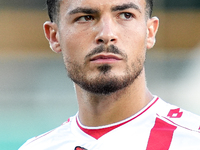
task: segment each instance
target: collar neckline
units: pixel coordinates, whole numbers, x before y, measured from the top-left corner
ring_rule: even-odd
[[[138,113],[135,115],[117,123],[116,123],[109,125],[97,127],[89,127],[82,125],[78,117],[78,114],[76,117],[76,122],[79,128],[84,132],[97,140],[104,135],[109,132],[121,126],[123,126],[123,125],[128,123],[137,118],[143,114],[159,100],[159,97],[155,97],[154,100],[153,100],[143,109]]]

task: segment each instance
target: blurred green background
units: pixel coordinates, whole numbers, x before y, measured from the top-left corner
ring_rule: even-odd
[[[43,34],[42,24],[48,19],[45,3],[45,0],[0,0],[0,93],[0,150],[16,150],[28,139],[50,130],[60,125],[77,112],[77,105],[75,93],[73,87],[73,83],[68,79],[62,59],[62,55],[51,52],[48,43]],[[153,49],[148,51],[146,66],[147,82],[149,87],[153,94],[160,96],[164,100],[200,115],[200,111],[199,107],[200,103],[200,37],[200,0],[157,0],[155,3],[155,9],[154,14],[160,18],[160,28],[157,37],[157,44]]]

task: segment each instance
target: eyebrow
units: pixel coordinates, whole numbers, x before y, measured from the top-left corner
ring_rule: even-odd
[[[71,15],[79,13],[92,14],[98,14],[99,12],[99,10],[90,8],[85,8],[80,7],[76,8],[68,12],[70,13],[67,13]]]
[[[141,11],[138,5],[137,5],[133,3],[128,3],[126,4],[118,5],[111,8],[111,11],[122,11],[130,8],[134,8],[135,9],[141,13]]]
[[[98,14],[101,12],[97,9],[95,9],[84,7],[86,8],[82,7],[78,7],[68,12],[68,14],[72,15],[75,14],[79,13],[92,14]],[[141,13],[141,11],[138,5],[137,5],[133,3],[126,3],[128,4],[117,5],[112,7],[111,10],[112,11],[121,11],[131,8],[133,8],[137,10]]]

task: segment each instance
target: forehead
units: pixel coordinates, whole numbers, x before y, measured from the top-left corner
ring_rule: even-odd
[[[88,7],[95,8],[100,10],[104,10],[112,8],[114,6],[125,4],[132,3],[138,6],[143,13],[143,11],[145,12],[146,5],[146,1],[144,0],[62,0],[60,6],[61,12],[64,11],[65,13],[70,11],[78,7]]]

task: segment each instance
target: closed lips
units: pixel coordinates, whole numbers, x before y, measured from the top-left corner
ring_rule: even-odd
[[[115,55],[98,55],[93,57],[89,60],[92,61],[94,61],[100,59],[110,59],[121,60],[121,58]]]

